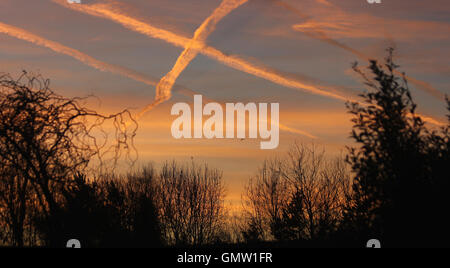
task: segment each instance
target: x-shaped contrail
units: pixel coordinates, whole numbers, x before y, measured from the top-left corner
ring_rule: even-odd
[[[110,5],[106,4],[82,5],[67,4],[65,0],[51,0],[54,2],[71,9],[90,15],[108,19],[118,23],[129,29],[140,33],[150,37],[160,39],[179,47],[186,48],[190,44],[199,50],[199,52],[228,66],[236,69],[256,76],[286,87],[309,92],[315,94],[343,101],[360,102],[352,97],[345,96],[340,89],[314,85],[308,81],[290,78],[278,72],[267,67],[259,66],[246,61],[236,56],[229,56],[218,50],[194,39],[190,39],[176,34],[167,30],[161,29],[126,15],[116,10],[111,9]],[[431,117],[420,115],[424,120],[433,124],[441,126],[445,124]],[[316,0],[322,3],[331,6],[330,2],[323,0]],[[146,108],[152,109],[152,105]]]
[[[200,42],[178,35],[174,33],[154,26],[126,15],[116,10],[113,10],[109,4],[96,4],[90,5],[68,4],[63,0],[52,0],[53,2],[76,11],[95,16],[111,20],[122,25],[127,28],[153,38],[163,40],[173,45],[180,47],[185,48],[191,43],[202,54],[226,65],[230,67],[253,75],[267,80],[280,85],[302,91],[306,91],[315,94],[343,101],[354,100],[349,96],[345,96],[341,89],[323,86],[318,86],[307,79],[295,79],[281,73],[268,67],[254,64],[236,56],[227,55],[219,50]]]
[[[157,105],[171,98],[171,94],[172,88],[180,74],[184,71],[191,62],[199,54],[199,50],[203,48],[208,37],[216,28],[216,25],[231,12],[247,2],[249,0],[223,0],[219,7],[205,20],[195,32],[194,36],[186,46],[184,50],[179,57],[171,71],[161,79],[156,88],[156,96],[154,102],[146,107],[138,114],[138,119],[147,112]]]
[[[199,52],[231,67],[288,87],[299,89],[303,89],[316,94],[342,100],[351,100],[333,92],[333,89],[324,90],[314,85],[305,83],[294,79],[290,79],[272,70],[254,65],[234,56],[228,56],[213,48],[205,45],[204,41],[211,32],[215,29],[215,25],[224,17],[236,8],[248,1],[241,0],[229,1],[225,0],[222,4],[202,25],[196,32],[194,38],[190,39],[177,35],[171,32],[157,28],[121,14],[97,5],[90,7],[83,6],[80,10],[81,5],[70,5],[63,0],[53,0],[54,2],[83,12],[88,14],[111,19],[127,27],[152,37],[161,39],[178,46],[184,47],[186,52],[195,51],[194,55]],[[107,71],[123,75],[150,85],[156,85],[155,79],[149,78],[135,71],[120,66],[104,63],[80,52],[57,43],[32,34],[24,30],[8,25],[2,24],[3,32],[21,39],[40,45],[48,47],[57,52],[71,56],[93,67],[103,71]],[[163,100],[169,96],[170,99],[170,89],[172,88],[177,76],[172,76],[174,79],[168,90],[160,91],[155,101],[158,105],[158,99]],[[316,137],[308,133],[280,125],[280,129],[290,132],[301,134],[315,139]],[[177,85],[177,90],[184,95],[192,96],[195,92]],[[432,118],[421,116],[427,121],[437,125],[442,125],[442,123]],[[184,52],[179,59],[185,61],[186,67],[190,61],[185,60],[191,57],[186,57]],[[158,84],[161,84],[162,79]]]
[[[19,39],[41,46],[48,48],[58,53],[69,56],[81,62],[98,70],[112,73],[124,76],[151,86],[157,86],[158,82],[156,78],[149,77],[131,69],[117,65],[106,63],[79,51],[54,41],[42,37],[20,28],[0,22],[0,32]],[[291,128],[287,126],[280,124],[280,129],[285,131],[302,135],[311,138],[316,139],[317,137],[307,132],[300,130]],[[190,97],[198,93],[180,85],[176,85],[175,88],[181,95],[189,96]]]

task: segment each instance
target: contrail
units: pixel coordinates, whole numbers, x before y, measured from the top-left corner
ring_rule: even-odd
[[[312,139],[318,139],[318,137],[311,134],[307,132],[295,129],[293,129],[282,124],[279,124],[280,129],[282,130],[296,134],[299,134],[308,137]]]
[[[23,29],[0,22],[0,32],[13,37],[41,46],[48,48],[58,53],[69,56],[85,64],[96,69],[104,72],[108,72],[124,76],[151,86],[156,86],[158,83],[158,79],[150,77],[133,70],[121,66],[105,63],[79,51],[61,44],[44,38],[27,31]],[[181,94],[189,97],[193,96],[197,93],[185,87],[176,84],[175,90]]]
[[[216,29],[216,25],[225,17],[234,10],[248,1],[249,0],[224,0],[214,11],[201,25],[195,32],[194,36],[190,42],[187,45],[181,55],[180,55],[171,71],[161,79],[156,88],[156,95],[154,103],[153,103],[146,107],[139,113],[138,118],[153,108],[156,104],[167,100],[171,98],[171,94],[172,88],[180,74],[184,71],[191,62],[199,54],[199,50],[195,48],[196,44],[204,44],[211,33]]]
[[[314,32],[301,30],[297,25],[293,26],[294,30],[300,31],[311,37],[325,42],[332,45],[343,49],[355,55],[361,59],[366,61],[374,58],[369,56],[338,41],[328,37],[326,33],[316,30]],[[403,74],[403,73],[397,70],[393,70],[395,74],[403,76],[404,75],[406,79],[416,85],[427,93],[431,95],[440,100],[445,100],[445,95],[441,92],[428,83],[414,78]]]
[[[9,25],[0,22],[0,32],[19,39],[41,46],[48,48],[56,52],[69,56],[90,66],[98,70],[105,72],[109,72],[125,76],[134,80],[142,82],[146,84],[154,86],[158,83],[157,79],[150,78],[143,75],[137,72],[124,67],[119,66],[111,64],[105,63],[94,58],[79,51],[50,40],[41,37],[22,29]]]
[[[276,4],[292,12],[301,18],[308,21],[307,27],[300,27],[294,24],[293,29],[298,30],[304,33],[310,37],[315,39],[320,40],[332,45],[343,49],[355,55],[361,59],[366,60],[370,60],[373,58],[338,41],[328,36],[325,31],[323,31],[319,24],[312,22],[310,17],[305,14],[295,7],[281,0],[271,0]],[[434,88],[429,84],[423,81],[418,80],[412,77],[404,75],[404,74],[396,70],[393,71],[397,74],[403,76],[408,80],[417,85],[421,88],[428,93],[441,100],[445,98],[444,94]],[[445,126],[445,124],[431,117],[419,114],[417,115],[422,118],[423,121],[439,126]],[[317,0],[319,3],[335,7],[334,5],[327,1]],[[359,103],[362,105],[367,105],[364,103]],[[305,31],[304,29],[311,29]]]
[[[334,5],[326,0],[317,0],[315,1],[321,4],[329,6],[333,6]]]
[[[202,43],[194,42],[193,47],[204,55],[216,60],[230,67],[253,75],[283,86],[302,91],[307,91],[313,94],[319,95],[343,101],[360,102],[350,97],[346,97],[334,88],[324,87],[320,88],[306,81],[300,81],[295,79],[291,79],[268,68],[257,66],[242,59],[236,56],[229,56],[218,50],[209,46],[205,46]],[[138,32],[147,36],[165,41],[171,44],[179,47],[186,48],[191,40],[190,38],[184,37],[163,29],[161,29],[123,14],[119,11],[114,11],[109,4],[105,4],[83,5],[79,4],[69,4],[63,0],[51,0],[54,2],[67,8],[87,14],[111,20],[133,31]],[[429,117],[423,116],[425,121],[440,126],[446,125],[445,124]],[[318,1],[325,3],[331,4],[326,1]],[[159,103],[155,103],[157,106]]]
[[[68,4],[63,0],[52,0],[56,3],[68,8],[87,14],[111,20],[124,26],[129,29],[151,37],[163,40],[171,44],[179,47],[186,48],[191,42],[193,49],[197,50],[202,54],[218,61],[230,67],[253,75],[283,86],[302,91],[306,91],[315,94],[343,101],[353,101],[351,97],[347,97],[339,90],[335,88],[314,85],[310,81],[295,79],[289,77],[267,67],[257,66],[236,56],[229,56],[218,50],[197,41],[193,42],[188,38],[180,36],[169,31],[158,28],[151,25],[115,11],[107,4],[82,5],[78,4]]]
[[[137,72],[124,67],[105,63],[81,52],[53,41],[48,40],[22,29],[0,22],[0,32],[7,35],[29,42],[41,46],[46,47],[54,51],[71,57],[87,65],[104,72],[109,72],[124,76],[151,86],[156,86],[159,80],[151,78]],[[181,94],[190,97],[199,93],[178,85],[174,89]],[[316,137],[308,133],[300,130],[288,128],[287,127],[283,129],[280,124],[280,129],[290,132],[303,135],[309,137]]]
[[[322,25],[318,23],[311,21],[311,18],[304,14],[297,8],[283,1],[279,0],[272,0],[272,1],[286,9],[292,12],[301,18],[308,21],[307,23],[295,25],[292,28],[297,31],[304,33],[310,37],[327,43],[345,50],[355,55],[361,59],[366,61],[374,58],[369,56],[338,41],[328,36],[325,30],[323,30]],[[405,78],[429,94],[440,100],[445,100],[445,95],[441,92],[428,83],[405,75]],[[317,1],[323,4],[337,8],[337,7],[332,4],[328,2]],[[339,25],[329,25],[329,27],[339,29]],[[394,70],[397,75],[404,75],[400,71]],[[343,28],[342,31],[346,31]]]

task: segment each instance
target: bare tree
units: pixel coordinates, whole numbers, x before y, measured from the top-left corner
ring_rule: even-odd
[[[26,226],[30,223],[30,192],[30,185],[27,181],[22,179],[11,171],[11,169],[6,165],[0,167],[0,191],[0,226],[3,231],[1,237],[4,244],[10,244],[21,247],[24,245],[25,241],[24,235]]]
[[[350,176],[344,160],[340,158],[332,160],[326,159],[325,152],[319,152],[315,146],[308,146],[295,144],[284,161],[280,160],[266,161],[263,167],[255,178],[250,180],[243,198],[247,224],[246,236],[253,239],[258,238],[264,240],[313,240],[325,238],[336,230],[343,215],[343,210],[350,187]]]
[[[171,163],[165,163],[161,170],[157,186],[157,205],[161,224],[167,243],[178,245],[202,245],[214,242],[220,235],[220,231],[224,222],[225,210],[224,205],[225,191],[222,179],[222,174],[217,170],[210,170],[207,166],[201,167],[193,163],[189,166],[180,166],[173,162]]]
[[[288,181],[284,179],[285,167],[282,161],[278,160],[264,161],[263,166],[255,177],[251,179],[246,187],[243,197],[244,217],[247,221],[248,227],[243,233],[247,241],[264,240],[270,240],[274,238],[272,228],[278,224],[282,217],[283,209],[287,206],[289,201],[290,185]]]
[[[0,161],[3,165],[0,171],[0,214],[7,226],[12,238],[10,242],[15,246],[23,246],[25,223],[31,206],[35,206],[43,219],[59,211],[60,204],[64,202],[63,189],[71,184],[76,173],[87,170],[91,160],[98,159],[100,165],[108,154],[112,155],[113,165],[124,151],[127,157],[132,160],[129,153],[133,151],[133,140],[137,126],[127,110],[110,116],[102,115],[83,106],[81,98],[65,98],[54,93],[49,86],[49,81],[39,76],[32,76],[24,72],[17,80],[8,75],[0,75]],[[101,126],[110,121],[116,130],[114,143],[108,143],[106,135],[97,135],[103,132]],[[48,228],[57,230],[58,226],[52,226]],[[53,239],[51,236],[47,238],[50,244]]]
[[[351,188],[350,172],[343,158],[326,159],[325,155],[325,151],[319,151],[314,145],[310,146],[295,144],[292,148],[289,154],[290,163],[285,174],[287,180],[289,180],[293,188],[293,192],[288,210],[292,215],[292,206],[294,205],[300,210],[292,216],[300,216],[304,225],[304,238],[313,240],[326,237],[331,232],[335,231],[343,215],[343,211],[347,196]],[[288,217],[287,225],[290,226]]]

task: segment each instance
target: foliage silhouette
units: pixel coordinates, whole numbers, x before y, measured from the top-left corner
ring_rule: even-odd
[[[83,247],[158,247],[162,246],[161,235],[156,208],[154,204],[154,177],[151,168],[144,168],[140,173],[130,174],[123,178],[115,178],[111,175],[107,178],[98,179],[92,182],[88,182],[85,176],[77,175],[75,181],[71,188],[65,191],[66,201],[64,208],[61,208],[58,214],[54,214],[52,218],[44,220],[38,227],[42,234],[52,233],[56,232],[46,229],[53,224],[47,224],[53,220],[60,224],[59,233],[55,235],[61,239],[60,243],[63,244],[70,239],[76,238],[83,242]]]
[[[353,194],[346,209],[346,231],[355,239],[365,240],[375,238],[382,240],[384,245],[393,247],[402,246],[445,246],[450,237],[446,213],[450,204],[448,199],[449,183],[449,137],[448,126],[438,130],[429,130],[416,112],[417,105],[413,101],[406,79],[395,75],[394,71],[399,67],[393,61],[393,49],[389,49],[384,66],[379,65],[377,61],[371,61],[369,68],[374,77],[369,76],[355,64],[354,70],[363,77],[370,90],[362,95],[365,101],[364,105],[353,103],[347,106],[354,117],[352,136],[359,148],[351,148],[348,160],[356,176],[353,188]]]

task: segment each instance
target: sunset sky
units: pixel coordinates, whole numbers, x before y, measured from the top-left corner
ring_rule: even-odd
[[[330,154],[345,153],[345,145],[352,145],[349,137],[351,122],[345,108],[345,99],[357,99],[357,94],[365,89],[351,70],[352,63],[357,60],[365,67],[367,58],[383,59],[386,47],[395,47],[397,61],[410,79],[413,95],[419,106],[419,112],[434,121],[445,122],[444,94],[450,94],[450,7],[447,0],[383,0],[381,4],[370,4],[365,0],[247,0],[142,0],[108,1],[81,0],[83,4],[67,4],[67,0],[0,0],[0,73],[20,74],[21,70],[39,73],[51,79],[52,88],[59,94],[66,96],[84,96],[93,94],[101,100],[92,103],[92,107],[105,113],[113,113],[128,109],[137,115],[145,107],[154,103],[156,84],[172,70],[172,75],[178,71],[174,86],[171,99],[166,101],[169,87],[162,85],[158,105],[139,118],[139,129],[135,143],[139,153],[139,163],[194,159],[223,170],[230,200],[238,200],[247,179],[255,173],[265,158],[284,154],[294,141],[314,143],[325,147]],[[175,140],[171,135],[170,127],[175,117],[170,115],[172,104],[179,102],[193,103],[193,98],[185,92],[196,92],[208,99],[223,103],[230,102],[280,103],[280,122],[284,127],[280,133],[280,147],[276,150],[263,151],[259,149],[260,140]],[[196,41],[190,42],[197,30]],[[222,4],[226,10],[217,9]],[[179,59],[182,52],[186,57]]]

